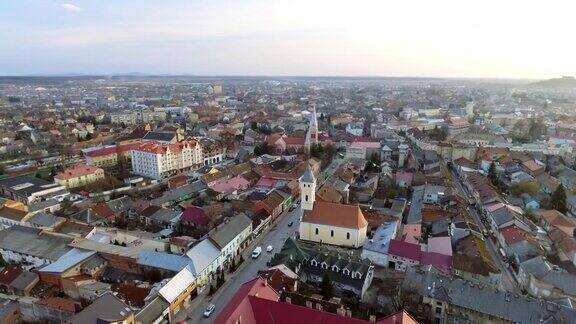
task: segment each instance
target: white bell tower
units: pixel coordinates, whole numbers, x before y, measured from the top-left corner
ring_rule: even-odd
[[[301,208],[304,210],[312,210],[315,200],[316,180],[310,167],[308,166],[302,177],[299,180],[300,191],[301,201]]]

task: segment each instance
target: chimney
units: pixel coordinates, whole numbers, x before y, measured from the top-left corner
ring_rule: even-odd
[[[350,309],[346,309],[346,315],[344,316],[348,317],[352,317],[352,313]]]
[[[376,316],[374,315],[370,315],[369,318],[369,322],[372,323],[376,323]],[[396,317],[394,314],[392,322],[395,323],[396,323]]]

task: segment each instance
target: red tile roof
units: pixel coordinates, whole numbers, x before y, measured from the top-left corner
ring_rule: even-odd
[[[54,177],[55,179],[64,180],[70,179],[99,172],[103,173],[102,169],[97,167],[83,164],[78,164],[74,166],[66,169],[62,172],[58,174]]]
[[[85,156],[92,157],[97,157],[104,156],[117,153],[117,152],[122,153],[129,151],[139,146],[141,144],[139,143],[131,143],[127,144],[124,144],[116,146],[110,146],[99,149],[93,150],[85,153]]]
[[[239,318],[242,318],[242,323],[257,323],[249,298],[251,296],[257,295],[260,299],[269,299],[278,302],[280,295],[263,279],[259,277],[248,282],[244,283],[220,313],[214,320],[214,324],[236,323]]]
[[[305,211],[302,221],[315,224],[321,224],[339,227],[357,229],[366,227],[368,223],[358,205],[350,205],[320,201],[315,201],[312,211]]]

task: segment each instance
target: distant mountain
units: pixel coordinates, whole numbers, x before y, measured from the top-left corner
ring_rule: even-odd
[[[572,76],[563,76],[560,78],[555,78],[541,81],[530,84],[530,85],[534,87],[555,88],[576,88],[576,79]]]

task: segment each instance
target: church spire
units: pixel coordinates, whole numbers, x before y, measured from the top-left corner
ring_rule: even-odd
[[[318,142],[318,126],[316,108],[314,103],[313,108],[313,110],[310,118],[309,127],[309,132],[310,132],[314,142],[312,143],[317,144]]]

